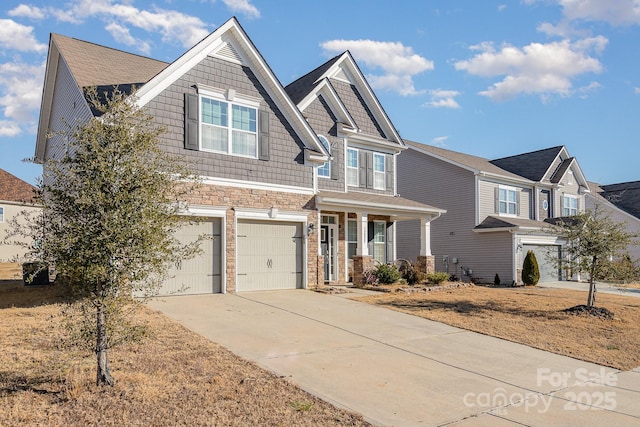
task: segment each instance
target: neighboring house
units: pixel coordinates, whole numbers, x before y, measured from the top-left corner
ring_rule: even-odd
[[[346,74],[338,76],[340,95],[328,101],[342,109],[337,117],[351,117],[345,130],[323,128],[327,119],[320,113],[308,114],[319,119],[311,125],[274,74],[236,19],[232,18],[170,64],[56,34],[51,35],[36,148],[36,159],[43,162],[66,151],[66,141],[56,133],[65,123],[84,122],[93,116],[84,96],[85,88],[97,86],[101,92],[117,86],[126,91],[136,86],[137,103],[169,130],[161,138],[162,148],[187,158],[204,182],[188,201],[190,215],[201,216],[206,220],[182,230],[178,237],[186,241],[206,232],[215,237],[205,242],[202,255],[175,266],[175,278],[164,283],[161,294],[171,294],[186,284],[188,293],[211,293],[255,290],[304,288],[327,280],[341,282],[347,279],[346,264],[347,247],[360,256],[355,275],[372,262],[372,253],[381,261],[392,260],[395,249],[392,233],[387,231],[397,219],[420,218],[426,225],[443,211],[422,204],[395,198],[395,154],[405,147],[349,55],[324,65],[326,71],[344,69]],[[372,153],[345,163],[347,142]],[[346,176],[355,174],[364,187],[357,192],[347,192]],[[316,82],[309,81],[298,87],[308,91],[304,98],[316,96]],[[321,253],[322,239],[328,246],[329,269]],[[351,232],[350,216],[357,220],[355,237]],[[422,252],[431,255],[427,233]],[[372,164],[373,151],[384,154],[381,170],[379,155]],[[396,199],[401,203],[401,216],[394,213]],[[315,110],[320,104],[312,100],[306,105]],[[344,149],[343,155],[334,148],[337,141]],[[326,181],[343,185],[326,187]]]
[[[398,157],[399,192],[402,196],[419,201],[428,201],[447,210],[447,214],[437,221],[432,229],[432,251],[435,256],[435,270],[449,272],[464,280],[472,279],[482,282],[493,282],[495,275],[499,275],[502,283],[520,282],[522,265],[528,250],[533,250],[540,265],[541,281],[555,281],[563,278],[556,261],[561,252],[562,240],[552,232],[552,226],[545,221],[555,217],[570,216],[582,211],[585,205],[584,197],[589,191],[588,184],[576,159],[570,156],[565,147],[561,146],[494,160],[487,159],[405,140],[409,148]],[[413,259],[417,253],[414,237],[417,232],[416,224],[407,223],[398,226],[398,256]]]
[[[587,209],[600,209],[614,221],[625,223],[626,231],[630,233],[640,235],[640,181],[606,185],[601,185],[590,182],[591,191],[586,198],[586,205]],[[635,263],[640,263],[640,244],[637,239],[627,249],[630,257]]]
[[[11,221],[15,219],[20,223],[22,211],[31,212],[36,212],[40,209],[34,205],[35,187],[13,175],[1,169],[0,170],[0,242],[6,237],[11,225]],[[27,253],[28,249],[23,246],[14,244],[0,244],[0,279],[16,279],[21,277],[20,259]],[[12,237],[11,240],[29,243],[29,242],[18,237]]]
[[[392,262],[397,258],[395,251],[397,242],[395,228],[398,221],[415,220],[422,224],[416,240],[419,246],[418,261],[420,270],[434,269],[430,248],[430,222],[446,211],[397,196],[397,155],[407,148],[349,52],[344,52],[288,85],[285,89],[319,137],[331,159],[315,170],[314,179],[317,190],[316,203],[320,216],[320,254],[326,281],[345,282],[349,277],[350,264],[357,283],[361,280],[359,272],[370,267],[371,262]]]

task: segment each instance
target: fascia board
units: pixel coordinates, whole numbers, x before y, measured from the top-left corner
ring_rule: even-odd
[[[350,207],[376,209],[386,212],[399,212],[404,214],[411,213],[423,215],[425,214],[436,215],[440,215],[446,213],[446,210],[437,208],[433,208],[405,207],[391,204],[375,203],[352,200],[347,200],[317,196],[316,199],[316,203],[319,208],[328,207]]]
[[[303,111],[321,94],[324,96],[329,105],[333,114],[337,117],[339,121],[347,122],[352,128],[357,128],[357,125],[328,79],[325,77],[298,105],[299,110]]]

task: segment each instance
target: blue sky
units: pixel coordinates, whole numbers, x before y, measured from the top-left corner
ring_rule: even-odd
[[[605,184],[640,180],[640,33],[640,0],[524,0],[520,1],[432,0],[391,2],[380,0],[155,0],[119,0],[21,1],[3,0],[0,15],[0,167],[33,184],[41,172],[40,166],[22,163],[21,159],[33,156],[49,33],[54,32],[171,62],[231,16],[236,16],[284,86],[344,50],[350,50],[374,89],[388,115],[404,138],[489,158],[497,158],[558,145],[566,145],[571,155],[576,156],[588,180]]]

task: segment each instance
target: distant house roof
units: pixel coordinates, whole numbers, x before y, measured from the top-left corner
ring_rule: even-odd
[[[285,87],[285,90],[294,103],[297,104],[312,90],[317,83],[318,79],[343,55],[341,53],[303,76],[292,82]]]
[[[526,180],[521,176],[497,166],[488,159],[463,153],[453,151],[429,145],[419,143],[405,139],[404,141],[407,145],[420,151],[428,153],[445,160],[462,166],[475,171],[488,173],[512,179],[516,179],[521,181]]]
[[[528,179],[535,181],[540,181],[542,180],[552,164],[564,147],[562,146],[557,146],[549,148],[502,158],[489,161],[494,165]]]
[[[32,203],[35,193],[36,188],[30,184],[2,169],[0,169],[0,200],[7,201],[11,201],[25,203]]]
[[[141,86],[169,65],[165,62],[103,46],[58,34],[52,34],[51,39],[64,58],[77,83],[80,88],[96,86],[131,85]]]
[[[640,181],[632,181],[634,182],[629,182],[605,185],[600,186],[601,190],[600,195],[619,208],[640,219]]]

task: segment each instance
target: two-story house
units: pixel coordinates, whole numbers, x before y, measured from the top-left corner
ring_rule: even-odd
[[[432,246],[436,270],[449,272],[464,280],[472,279],[483,282],[493,282],[497,273],[502,283],[520,282],[523,259],[529,250],[534,250],[540,265],[541,281],[561,280],[564,274],[558,267],[557,259],[561,254],[562,242],[545,220],[574,215],[585,208],[584,196],[590,189],[577,161],[563,146],[492,160],[409,141],[405,141],[410,148],[399,155],[398,165],[399,193],[405,197],[420,201],[428,201],[447,210],[447,214],[437,221],[432,229]],[[407,223],[398,226],[398,256],[413,259],[417,253],[416,244],[412,239],[417,231],[417,224]]]
[[[100,91],[137,89],[135,101],[168,130],[160,139],[163,149],[186,158],[202,179],[202,186],[189,197],[187,215],[199,216],[204,220],[183,229],[177,237],[186,241],[206,233],[214,236],[203,243],[203,254],[174,266],[173,278],[165,283],[160,293],[170,294],[187,285],[187,293],[208,293],[303,288],[326,281],[346,281],[348,253],[358,260],[354,275],[374,262],[394,259],[393,222],[408,217],[421,220],[427,232],[429,222],[443,211],[416,202],[395,198],[395,155],[405,146],[348,53],[310,73],[332,83],[330,89],[310,78],[292,83],[293,93],[304,94],[294,102],[236,19],[232,18],[170,64],[56,34],[51,35],[36,147],[36,159],[43,162],[66,151],[66,141],[57,132],[67,123],[81,123],[93,117],[83,94],[87,87],[97,87]],[[428,232],[421,246],[426,266],[430,252]],[[326,90],[335,90],[335,97],[325,96]],[[395,214],[396,200],[401,205],[400,214]],[[352,187],[362,191],[346,191]]]

